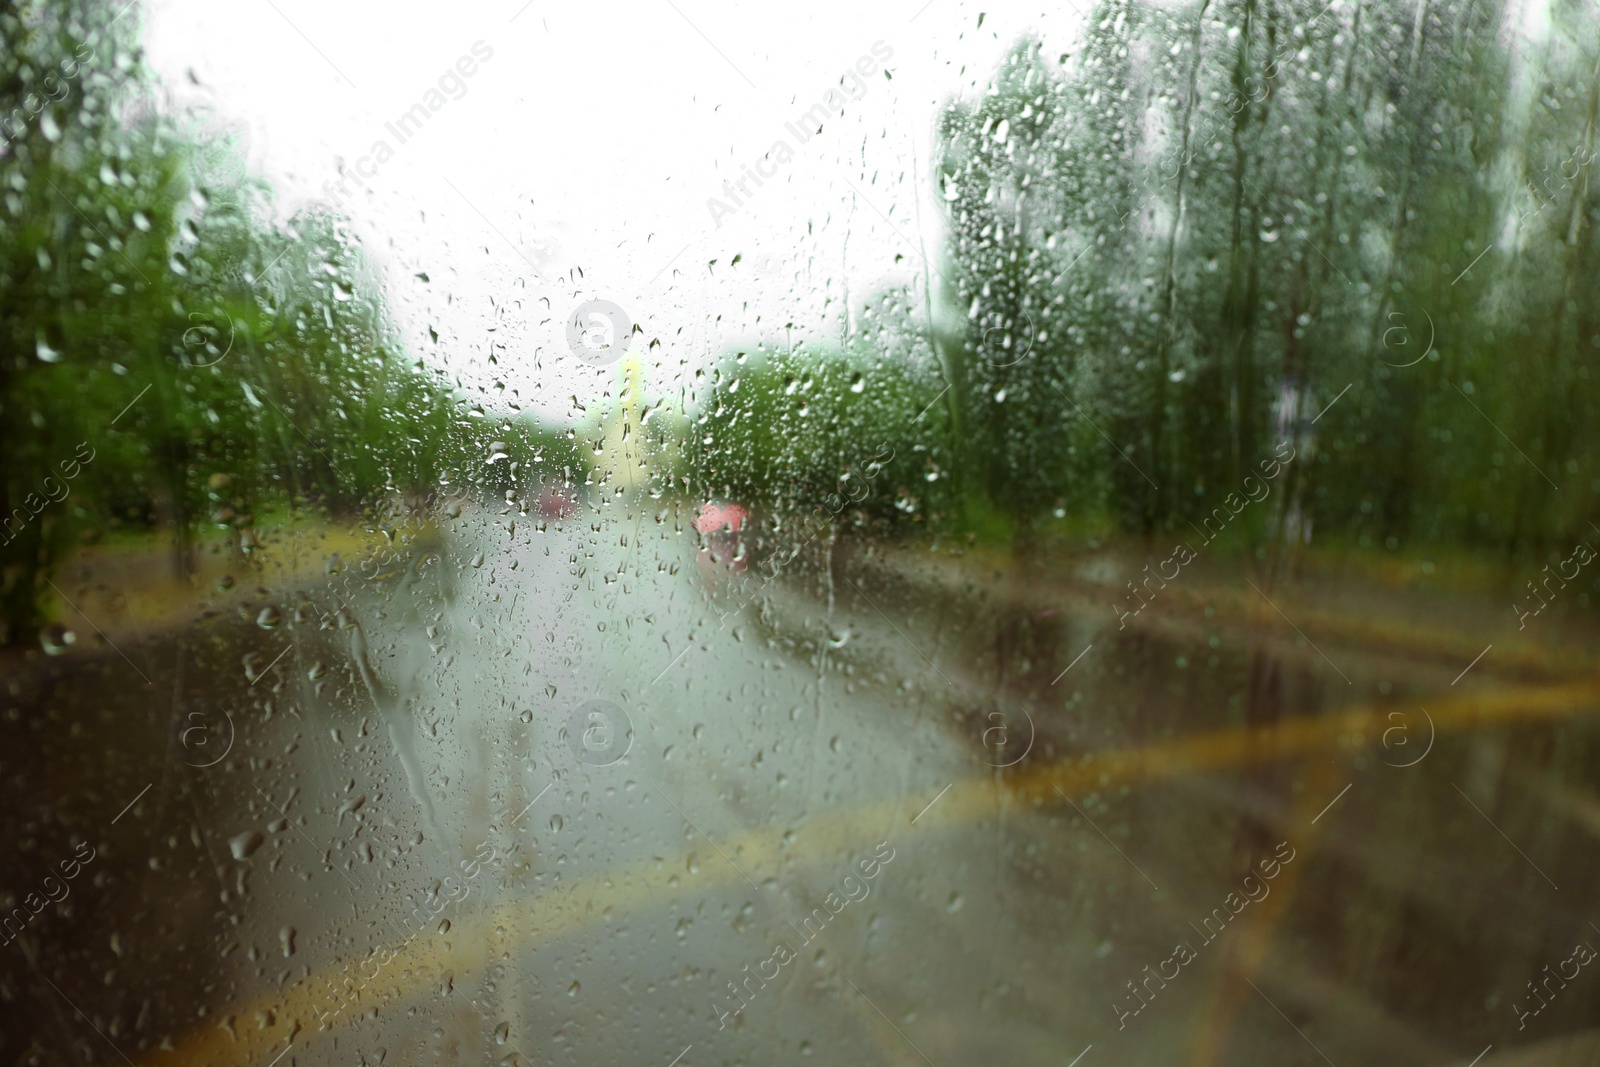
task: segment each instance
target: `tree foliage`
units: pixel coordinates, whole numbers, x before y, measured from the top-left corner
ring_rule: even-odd
[[[409,364],[388,325],[360,249],[339,219],[311,212],[274,227],[268,191],[227,166],[234,146],[197,143],[175,118],[156,113],[128,19],[118,26],[114,4],[8,6],[0,15],[0,106],[6,146],[0,157],[0,569],[0,612],[8,639],[30,639],[38,622],[39,596],[55,560],[82,539],[157,526],[175,532],[177,566],[186,566],[190,540],[199,529],[246,531],[262,510],[307,507],[348,515],[397,493],[431,487],[472,436],[458,428],[448,392],[421,366]]]
[[[1600,184],[1589,180],[1600,94],[1600,27],[1575,4],[1558,5],[1539,61],[1502,34],[1503,4],[1209,1],[1179,8],[1103,0],[1076,55],[1049,59],[1034,40],[1019,42],[976,101],[952,103],[940,120],[937,182],[951,213],[943,297],[968,325],[952,347],[969,463],[977,488],[1024,529],[1054,506],[1110,513],[1133,531],[1181,529],[1208,512],[1284,440],[1304,458],[1278,508],[1247,520],[1257,538],[1308,538],[1313,528],[1364,544],[1426,539],[1528,550],[1575,535],[1599,475],[1594,423],[1586,419],[1600,347],[1596,231]]]

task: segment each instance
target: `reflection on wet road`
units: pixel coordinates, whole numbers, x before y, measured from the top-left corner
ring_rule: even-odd
[[[1586,730],[1598,698],[1589,679],[1434,692],[1422,717],[1336,641],[1321,646],[1354,673],[1348,685],[1314,658],[1155,632],[1120,633],[1105,615],[1071,610],[1043,621],[915,583],[886,562],[846,556],[732,597],[701,557],[677,507],[543,523],[471,510],[368,581],[319,580],[233,622],[144,644],[133,655],[170,700],[171,721],[146,723],[130,690],[127,708],[87,707],[121,663],[111,655],[20,696],[31,737],[104,730],[110,753],[81,748],[14,786],[17,800],[74,776],[92,784],[78,817],[111,871],[73,915],[66,954],[28,966],[57,984],[17,994],[55,1014],[55,1038],[104,1059],[113,1047],[137,1063],[563,1062],[655,1065],[754,1062],[1018,1063],[1461,1062],[1517,1032],[1508,1006],[1542,958],[1539,926],[1492,922],[1508,909],[1536,907],[1582,919],[1593,866],[1572,853],[1596,804],[1578,784],[1534,776],[1526,752],[1554,731]],[[1569,1036],[1582,1008],[1550,1009],[1545,1037]],[[184,919],[157,931],[139,924],[155,903]],[[116,825],[107,819],[145,784],[153,786]],[[1390,969],[1427,991],[1380,987]],[[153,1019],[151,998],[187,1009]],[[1260,862],[1293,854],[1265,883]],[[1215,652],[1203,669],[1190,644]]]

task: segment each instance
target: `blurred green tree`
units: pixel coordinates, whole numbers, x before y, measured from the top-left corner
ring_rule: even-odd
[[[118,20],[117,4],[37,3],[0,8],[0,191],[0,615],[0,641],[32,640],[40,622],[40,593],[53,566],[73,544],[123,529],[170,534],[174,567],[186,572],[196,531],[209,525],[243,535],[263,509],[313,507],[344,515],[395,494],[434,485],[455,456],[476,447],[454,419],[450,393],[434,376],[404,360],[357,245],[338,219],[311,211],[278,230],[266,224],[266,191],[226,165],[234,146],[196,141],[181,119],[150,108],[154,93],[134,42],[136,17]]]

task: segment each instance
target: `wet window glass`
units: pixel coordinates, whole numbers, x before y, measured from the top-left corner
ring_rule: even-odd
[[[783,1064],[1362,1064],[1559,1067],[1600,1057],[1600,736],[1594,671],[1600,579],[1600,16],[1591,0],[1064,0],[1031,7],[936,0],[864,4],[317,4],[301,0],[24,0],[0,5],[0,1063],[22,1065]]]

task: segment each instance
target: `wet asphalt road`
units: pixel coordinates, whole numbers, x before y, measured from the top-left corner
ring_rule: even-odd
[[[1513,737],[1448,739],[1407,777],[1351,754],[1079,793],[1048,809],[1011,804],[999,770],[1018,749],[993,747],[995,679],[973,651],[992,623],[963,603],[910,595],[862,558],[736,593],[670,507],[545,523],[472,511],[391,564],[268,592],[243,621],[229,616],[110,655],[65,657],[12,682],[11,764],[12,886],[36,879],[80,838],[100,849],[76,892],[4,948],[3,1051],[10,1060],[160,1063],[682,1063],[1094,1063],[1466,1063],[1485,1045],[1537,1044],[1517,1031],[1509,1001],[1585,914],[1595,864],[1570,855],[1575,832],[1534,801],[1495,809],[1496,819],[1545,870],[1567,854],[1558,897],[1452,794],[1528,766]],[[1231,679],[1195,680],[1171,666],[1173,649],[1071,613],[1055,625],[1061,666],[1083,645],[1099,645],[1054,699],[1050,737],[1086,750],[1228,724]],[[1296,854],[1266,898],[1218,937],[1194,928],[1239,886],[1239,870],[1280,839]],[[1578,1032],[1591,1002],[1572,998],[1549,1009],[1546,1038]],[[1289,696],[1327,692],[1313,669],[1271,664]],[[1195,957],[1176,977],[1129,991],[1186,939]],[[1477,947],[1455,943],[1494,914],[1512,915]],[[1428,991],[1394,992],[1393,973],[1430,976]],[[1221,670],[1261,670],[1241,648]],[[1019,768],[1070,752],[1029,751]]]

